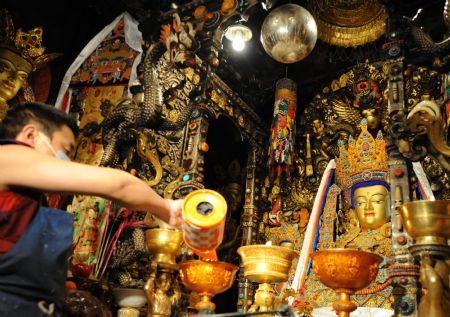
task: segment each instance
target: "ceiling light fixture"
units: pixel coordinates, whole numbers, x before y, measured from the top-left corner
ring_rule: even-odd
[[[232,42],[232,46],[235,51],[242,51],[245,47],[245,43],[251,39],[252,37],[252,32],[250,28],[239,22],[235,24],[228,27],[225,32],[225,37]]]

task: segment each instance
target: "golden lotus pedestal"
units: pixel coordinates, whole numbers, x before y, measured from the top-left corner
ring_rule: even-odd
[[[420,280],[423,290],[423,294],[420,301],[418,312],[420,317],[442,317],[447,316],[450,309],[450,289],[448,281],[449,279],[450,263],[447,261],[450,257],[450,247],[447,242],[450,238],[450,201],[414,201],[402,205],[399,209],[405,231],[414,239],[413,244],[409,248],[410,253],[415,257],[420,259]]]
[[[286,282],[288,279],[288,275],[293,259],[298,255],[297,252],[289,248],[281,246],[259,245],[250,245],[240,247],[237,251],[241,257],[244,268],[244,277],[250,281],[260,283],[255,295],[254,303],[248,312],[258,311],[262,312],[272,310],[275,298],[273,286],[271,284]]]
[[[171,298],[167,295],[167,291],[174,286],[176,282],[172,272],[177,270],[178,266],[176,262],[176,257],[181,253],[181,246],[183,239],[183,233],[179,230],[158,228],[150,229],[145,232],[148,250],[154,255],[150,268],[151,272],[150,277],[147,281],[144,288],[148,303],[148,317],[171,317]]]
[[[355,303],[350,300],[350,296],[358,290],[365,288],[375,279],[378,273],[378,266],[382,261],[382,257],[373,253],[358,250],[348,249],[330,249],[319,251],[312,253],[312,267],[319,281],[328,287],[334,290],[339,295],[339,299],[333,303],[333,307],[339,317],[346,317],[350,316],[350,312],[355,311],[357,307]]]
[[[215,308],[215,304],[210,299],[217,294],[224,292],[232,286],[238,267],[229,263],[217,261],[211,261],[191,260],[179,263],[179,272],[182,283],[190,290],[196,292],[199,296],[200,300],[196,303],[194,308],[199,311],[206,312],[214,312]]]

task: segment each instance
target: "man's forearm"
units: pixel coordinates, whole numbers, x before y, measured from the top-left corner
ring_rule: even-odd
[[[169,202],[157,193],[143,181],[125,172],[119,171],[121,175],[115,190],[110,194],[110,198],[118,202],[124,206],[131,209],[141,211],[147,211],[164,221],[168,223],[170,207]]]

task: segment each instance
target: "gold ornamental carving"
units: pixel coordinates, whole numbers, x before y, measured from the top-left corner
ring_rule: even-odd
[[[388,16],[383,6],[377,1],[363,0],[347,1],[337,0],[333,1],[327,0],[320,0],[316,5],[317,7],[314,14],[318,29],[318,37],[322,40],[332,45],[347,47],[354,47],[375,41],[386,32],[386,23]]]
[[[231,287],[235,279],[236,272],[238,271],[239,267],[227,262],[213,261],[190,260],[179,263],[179,272],[182,283],[190,290],[197,293],[200,299],[195,305],[195,309],[199,311],[206,311],[213,312],[215,308],[215,304],[210,299],[217,294],[224,292]]]
[[[376,277],[378,273],[378,266],[383,261],[382,257],[374,253],[353,249],[347,249],[339,248],[335,249],[331,248],[326,250],[318,251],[312,253],[312,267],[318,279],[326,286],[334,290],[339,295],[339,299],[333,303],[333,307],[339,317],[349,317],[351,312],[357,308],[356,304],[350,300],[350,295],[353,295],[356,291],[367,287]]]

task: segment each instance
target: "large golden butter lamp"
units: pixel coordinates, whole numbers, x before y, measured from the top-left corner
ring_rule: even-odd
[[[351,312],[357,309],[356,304],[350,300],[350,296],[358,290],[365,288],[375,279],[378,273],[378,266],[383,260],[381,256],[369,252],[352,249],[329,249],[325,250],[311,253],[312,262],[312,267],[319,281],[328,287],[334,290],[338,294],[339,299],[333,303],[333,307],[339,317],[349,317]]]
[[[405,228],[409,235],[413,238],[416,245],[425,244],[438,244],[447,245],[447,242],[450,237],[450,201],[415,201],[406,203],[400,206],[399,211]]]
[[[250,281],[260,283],[255,295],[254,303],[248,312],[259,311],[265,311],[272,310],[275,298],[272,284],[284,282],[288,280],[288,274],[293,260],[299,253],[289,248],[283,246],[261,245],[248,245],[238,248],[237,253],[241,256],[244,269],[244,277]]]
[[[450,238],[450,201],[444,201],[415,201],[406,203],[400,206],[399,211],[402,218],[403,225],[407,233],[413,238],[414,242],[408,249],[412,255],[419,258],[421,266],[419,278],[422,288],[422,294],[418,309],[418,316],[437,317],[442,317],[447,316],[450,309],[450,288],[448,283],[450,267],[450,247],[447,242]]]
[[[188,289],[197,293],[200,298],[200,300],[196,303],[194,308],[200,311],[214,312],[215,308],[215,304],[211,300],[212,297],[229,289],[232,285],[234,281],[238,266],[226,262],[214,261],[191,260],[178,263],[181,281]]]
[[[177,269],[176,257],[181,251],[181,245],[183,240],[183,236],[182,231],[173,229],[153,228],[155,229],[149,229],[145,231],[147,245],[150,252],[154,254],[154,261],[161,267],[167,267],[173,269]]]

